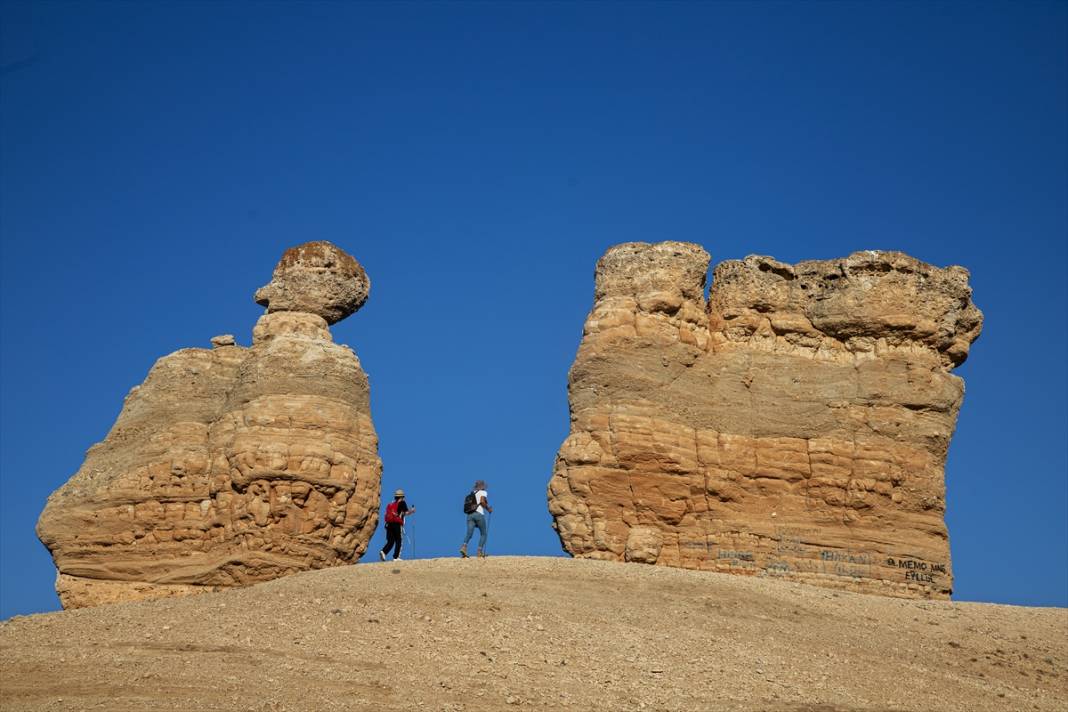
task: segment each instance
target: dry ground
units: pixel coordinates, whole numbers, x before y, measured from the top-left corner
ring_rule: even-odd
[[[25,710],[250,710],[256,712],[340,710],[442,710],[470,712],[513,709],[850,711],[855,710],[1068,710],[1068,609],[1039,609],[982,604],[907,601],[833,591],[787,582],[654,567],[564,559],[504,557],[484,560],[435,560],[368,564],[309,573],[224,593],[21,617],[0,623],[0,709],[6,712]]]

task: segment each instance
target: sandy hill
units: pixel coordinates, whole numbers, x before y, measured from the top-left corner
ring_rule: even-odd
[[[1068,611],[983,604],[900,600],[828,590],[787,582],[647,566],[566,559],[505,557],[482,560],[432,560],[361,565],[307,573],[224,593],[20,617],[0,623],[0,707],[4,710],[247,710],[269,712],[308,710],[465,710],[551,709],[644,710],[1058,710],[1068,709]]]

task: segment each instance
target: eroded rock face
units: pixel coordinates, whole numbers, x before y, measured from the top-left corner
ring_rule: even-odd
[[[981,328],[982,315],[972,303],[967,271],[960,267],[936,268],[897,252],[858,252],[844,259],[787,264],[756,256],[717,265],[708,305],[703,298],[709,255],[696,244],[667,242],[623,244],[610,249],[597,264],[595,302],[570,376],[571,432],[561,447],[549,487],[549,507],[564,549],[576,556],[780,577],[887,595],[946,598],[953,590],[945,512],[944,460],[964,393],[962,380],[948,372],[963,361]]]
[[[66,608],[192,593],[253,583],[301,571],[354,562],[362,555],[377,523],[381,467],[370,413],[368,380],[351,348],[333,343],[325,317],[316,312],[280,311],[263,315],[254,328],[251,348],[240,347],[230,335],[214,337],[212,349],[186,348],[158,360],[143,384],[130,391],[117,421],[103,442],[91,447],[80,470],[49,499],[36,527],[40,538],[51,551],[59,573],[57,590]],[[301,247],[286,252],[283,264]]]
[[[363,268],[354,258],[327,241],[318,241],[303,244],[286,250],[274,271],[271,282],[255,292],[255,301],[272,312],[304,312],[318,314],[330,324],[340,321],[360,308],[369,296],[370,282]]]

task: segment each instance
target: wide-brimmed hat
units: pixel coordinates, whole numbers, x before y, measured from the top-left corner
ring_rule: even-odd
[[[397,498],[402,498],[406,495],[402,489],[397,489],[395,492],[394,497]]]

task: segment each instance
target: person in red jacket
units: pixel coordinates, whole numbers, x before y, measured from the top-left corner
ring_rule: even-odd
[[[387,539],[385,546],[379,552],[380,560],[385,561],[390,548],[394,548],[393,560],[401,560],[401,548],[403,536],[403,527],[405,518],[415,512],[415,508],[409,508],[404,499],[405,495],[402,489],[395,490],[394,500],[386,507],[385,518],[385,524]]]

